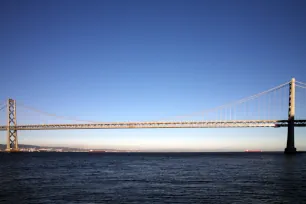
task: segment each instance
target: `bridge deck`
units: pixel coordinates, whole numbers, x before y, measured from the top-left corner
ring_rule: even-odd
[[[288,120],[233,120],[231,121],[194,121],[172,122],[123,122],[103,123],[81,124],[46,124],[24,125],[19,125],[14,127],[14,129],[19,130],[48,130],[71,129],[119,129],[142,128],[247,128],[254,127],[284,127],[288,126]],[[295,126],[298,127],[306,126],[306,120],[295,120]],[[7,130],[7,126],[0,126],[0,131],[4,131]]]

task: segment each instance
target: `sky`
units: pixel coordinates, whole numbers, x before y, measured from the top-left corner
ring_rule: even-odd
[[[95,1],[55,0],[51,1],[9,0],[1,0],[0,5],[0,58],[1,80],[0,103],[10,98],[17,99],[17,124],[36,123],[72,123],[71,121],[58,119],[24,110],[19,104],[27,105],[44,111],[62,116],[75,117],[85,120],[106,122],[125,121],[154,121],[208,109],[252,95],[289,81],[293,77],[302,82],[306,82],[306,1],[288,1],[280,0],[237,1],[167,0],[141,1],[129,0]],[[188,151],[221,150],[241,150],[254,148],[268,150],[283,150],[286,142],[286,128],[272,129],[143,129],[121,130],[75,130],[53,131],[18,131],[19,143],[28,144],[73,146],[93,148],[107,148],[153,150],[184,150]],[[306,149],[306,136],[301,128],[296,128],[296,147]],[[0,121],[5,124],[5,110],[0,112]],[[5,132],[0,132],[0,143],[5,143]]]

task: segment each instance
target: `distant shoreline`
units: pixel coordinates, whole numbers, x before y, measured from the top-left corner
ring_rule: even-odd
[[[275,151],[255,152],[243,152],[245,151],[237,152],[238,151],[232,152],[186,152],[156,152],[150,151],[134,152],[130,151],[132,152],[125,151],[127,152],[99,152],[79,151],[72,151],[58,152],[54,151],[42,152],[28,152],[24,151],[16,152],[8,152],[2,151],[0,154],[2,153],[5,154],[9,153],[10,154],[34,154],[59,153],[63,153],[61,154],[70,153],[78,153],[95,155],[96,154],[102,154],[100,155],[107,154],[174,154],[172,155],[179,154],[184,154],[188,155],[194,154],[192,155],[199,154],[239,154],[248,155],[252,154],[253,155],[258,154],[256,155],[269,154],[283,154],[285,155],[283,151]],[[306,151],[297,151],[296,154],[299,154],[306,153]]]

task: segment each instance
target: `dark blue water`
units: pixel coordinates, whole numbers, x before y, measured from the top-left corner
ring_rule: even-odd
[[[137,153],[128,154],[124,153],[110,154],[103,153],[99,154],[79,153],[31,153],[9,154],[1,153],[0,158],[0,203],[219,203],[262,203],[306,203],[306,153],[293,156],[287,156],[281,153],[192,153],[187,154],[175,153],[161,153],[157,154]]]

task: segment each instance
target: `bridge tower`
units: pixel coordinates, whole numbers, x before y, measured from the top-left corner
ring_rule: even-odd
[[[292,78],[290,83],[289,94],[289,101],[288,126],[287,141],[287,145],[285,149],[285,153],[288,154],[296,153],[296,150],[294,140],[294,130],[295,104],[295,78]]]
[[[6,151],[11,152],[15,152],[19,150],[18,148],[18,144],[17,131],[15,128],[17,126],[16,115],[16,101],[12,99],[8,99],[7,106],[8,115],[7,128],[7,146]]]

